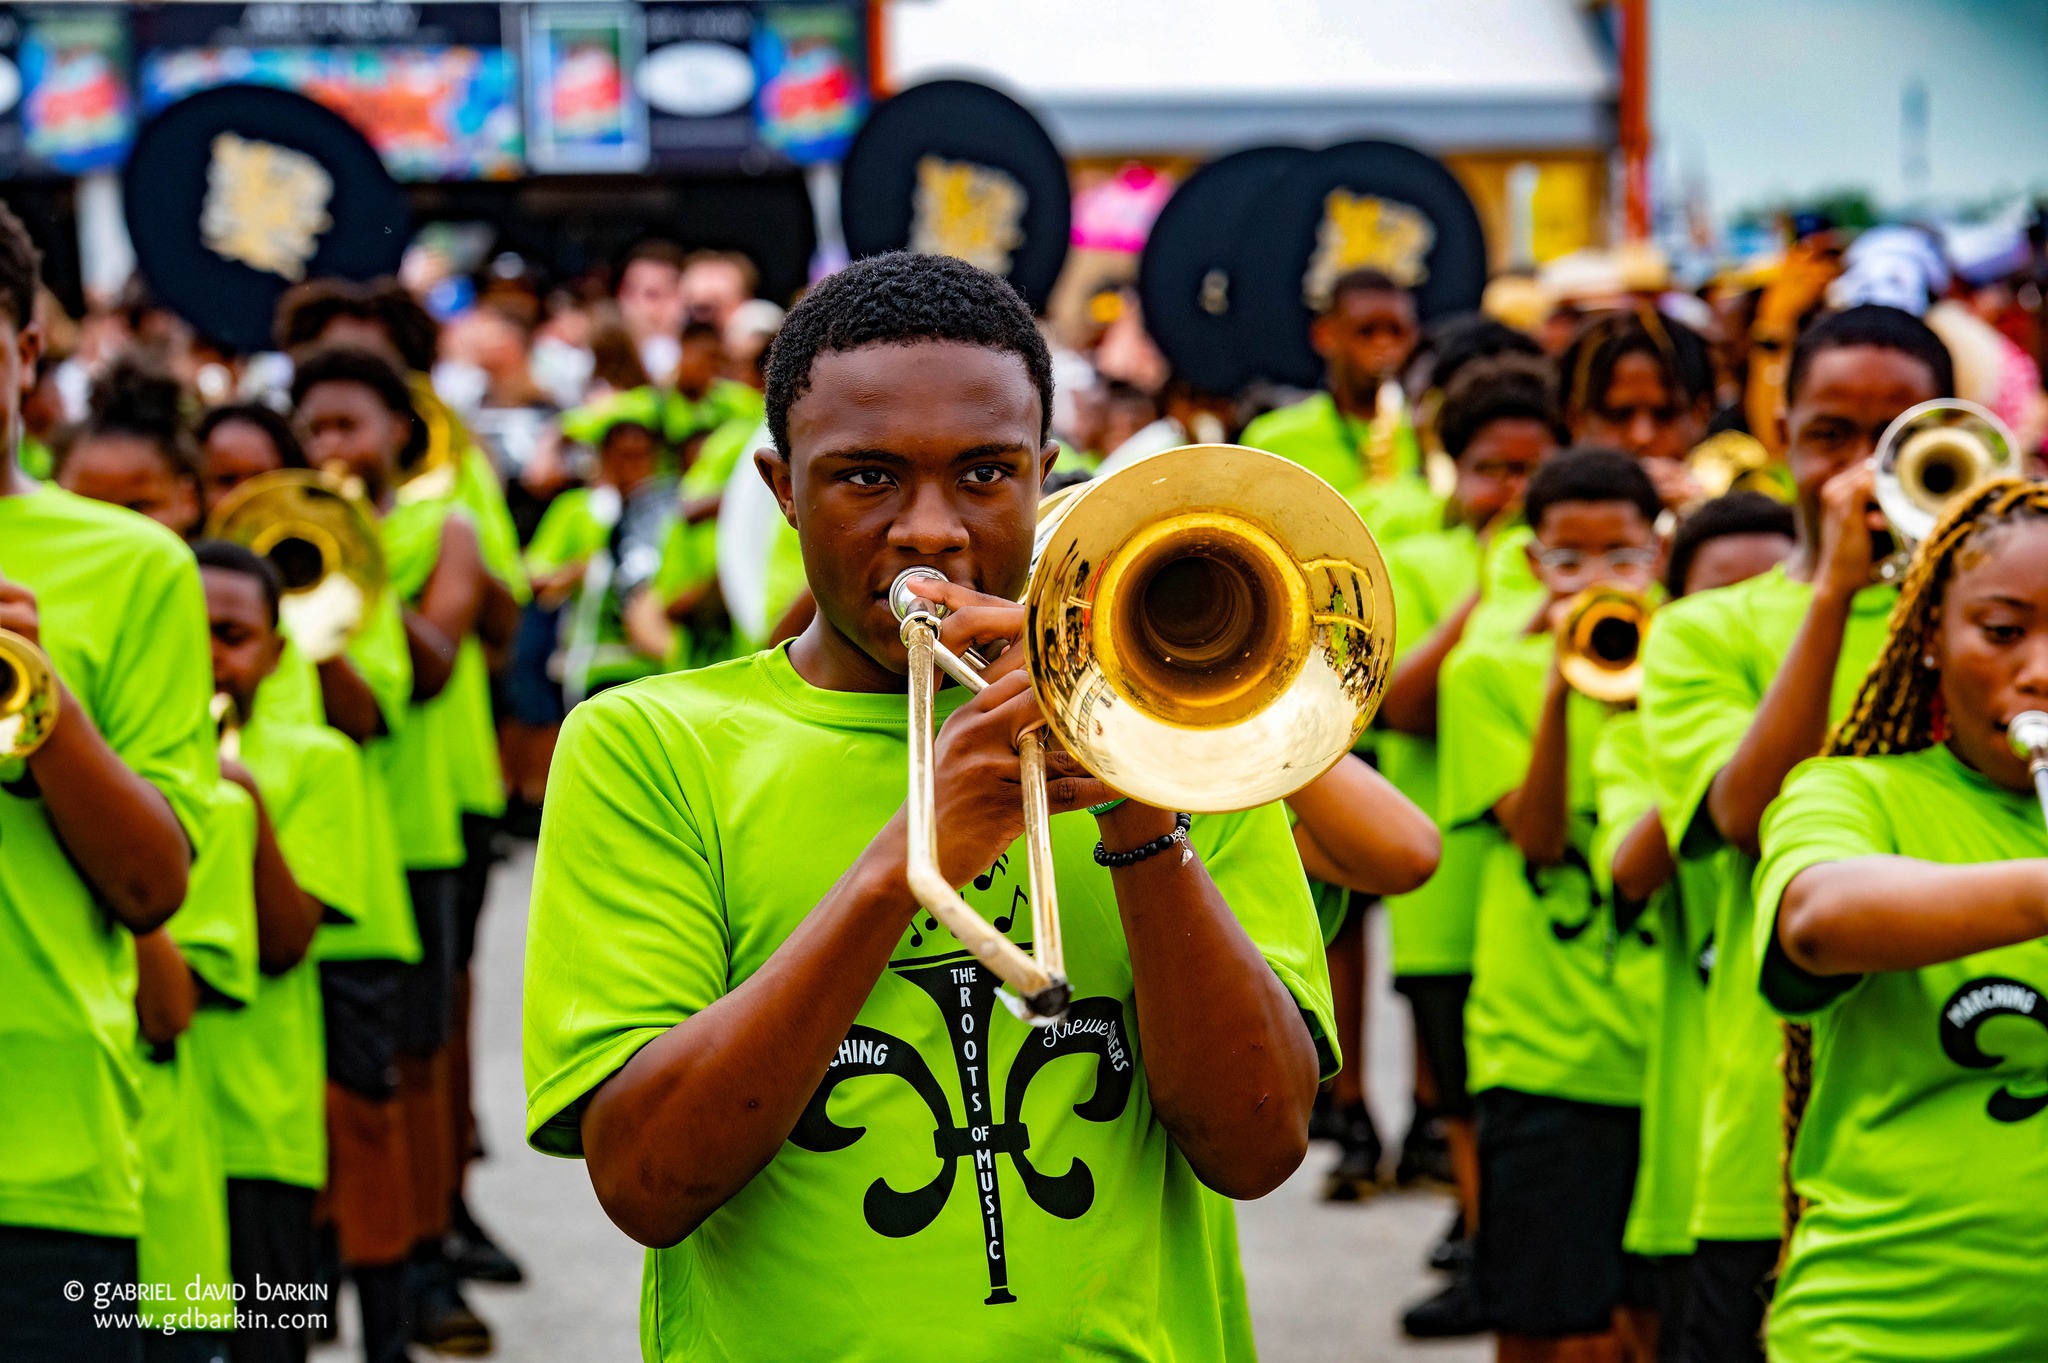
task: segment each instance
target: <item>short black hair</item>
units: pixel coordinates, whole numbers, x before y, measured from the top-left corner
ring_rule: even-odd
[[[400,468],[409,468],[425,453],[429,437],[427,428],[414,404],[406,380],[384,355],[358,346],[332,344],[305,356],[296,366],[291,387],[292,404],[297,408],[311,389],[325,382],[354,383],[370,389],[391,412],[407,419],[411,433],[399,459]]]
[[[859,260],[821,281],[788,313],[766,359],[766,418],[777,451],[789,457],[788,412],[809,386],[814,362],[820,353],[848,351],[871,345],[930,341],[963,343],[1014,353],[1023,363],[1041,401],[1041,444],[1049,438],[1053,391],[1051,356],[1028,305],[1006,279],[951,257],[895,251]]]
[[[1658,366],[1675,398],[1687,406],[1714,398],[1716,383],[1711,351],[1704,337],[1684,324],[1647,307],[1601,313],[1586,321],[1558,360],[1559,403],[1568,422],[1597,406],[1611,385],[1616,367],[1622,359],[1634,354],[1648,355]]]
[[[686,343],[695,340],[709,340],[715,344],[722,343],[723,332],[716,324],[706,319],[692,317],[686,319],[680,331],[679,342]]]
[[[205,460],[204,446],[214,431],[225,425],[240,423],[253,426],[261,430],[279,452],[283,467],[301,469],[309,467],[303,450],[289,424],[281,414],[263,403],[249,402],[216,406],[205,411],[195,426],[194,437],[201,449],[201,462]]]
[[[41,256],[23,223],[5,204],[0,204],[0,308],[18,329],[32,320],[40,277]]]
[[[1539,361],[1546,361],[1543,350],[1532,337],[1492,318],[1474,313],[1454,316],[1431,324],[1423,345],[1432,355],[1429,386],[1447,390],[1466,366],[1507,356],[1520,356]]]
[[[124,355],[94,381],[91,388],[86,419],[60,437],[53,454],[56,467],[61,469],[79,445],[91,439],[111,436],[135,438],[153,446],[177,478],[197,480],[199,463],[196,447],[185,425],[182,388],[174,376],[131,355]]]
[[[1322,310],[1325,314],[1335,311],[1345,297],[1355,293],[1392,293],[1412,302],[1412,292],[1383,271],[1375,268],[1357,268],[1339,275],[1330,286],[1328,300]]]
[[[1447,455],[1460,459],[1485,426],[1501,420],[1528,419],[1545,424],[1561,446],[1569,441],[1553,399],[1547,365],[1516,356],[1463,367],[1457,379],[1445,393],[1436,418],[1438,439]]]
[[[1665,584],[1669,596],[1675,599],[1685,594],[1685,583],[1693,562],[1703,546],[1715,538],[1747,534],[1774,534],[1792,538],[1796,535],[1793,507],[1758,491],[1735,491],[1700,504],[1685,516],[1674,535],[1666,567]]]
[[[276,627],[279,621],[279,608],[283,592],[282,577],[272,563],[243,545],[225,540],[204,538],[192,542],[191,549],[200,567],[240,573],[257,579],[265,595],[272,627]]]
[[[1795,342],[1786,376],[1784,399],[1789,408],[1816,356],[1828,350],[1864,346],[1895,350],[1922,362],[1928,369],[1939,399],[1955,395],[1954,359],[1938,335],[1920,318],[1898,308],[1875,304],[1865,304],[1822,315],[1810,324]]]
[[[1646,523],[1654,524],[1664,508],[1655,486],[1637,459],[1619,451],[1596,447],[1578,447],[1549,458],[1531,478],[1524,496],[1524,513],[1530,527],[1540,527],[1547,509],[1562,502],[1625,502],[1638,508]]]
[[[345,318],[379,326],[406,367],[418,373],[432,369],[438,345],[439,325],[400,283],[389,277],[362,284],[338,278],[319,278],[293,287],[279,300],[272,335],[279,349],[289,353],[316,343],[333,321]]]

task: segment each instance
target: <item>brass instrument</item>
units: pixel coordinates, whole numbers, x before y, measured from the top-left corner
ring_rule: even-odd
[[[1198,445],[1167,451],[1075,488],[1042,509],[1027,590],[1022,648],[1047,731],[1097,777],[1124,796],[1189,814],[1238,811],[1283,798],[1320,776],[1348,752],[1380,703],[1392,657],[1393,605],[1384,562],[1370,532],[1339,493],[1292,461],[1233,445]],[[943,610],[907,591],[911,579],[944,576],[932,568],[912,568],[897,578],[889,594],[910,659],[909,881],[920,903],[1019,995],[1000,994],[1014,1012],[1039,1026],[1059,1018],[1067,1003],[1045,782],[1045,740],[1036,729],[1021,738],[1026,850],[1036,956],[1025,954],[976,914],[941,873],[937,860],[932,717],[936,666],[975,692],[983,686],[975,658],[956,655],[937,639]]]
[[[1694,447],[1685,457],[1686,467],[1707,500],[1738,491],[1757,491],[1783,501],[1785,495],[1783,487],[1772,474],[1774,460],[1765,446],[1753,436],[1741,431],[1726,430],[1709,437]]]
[[[2007,727],[2007,736],[2014,752],[2029,763],[2029,771],[2043,809],[2044,818],[2048,818],[2048,714],[2041,711],[2026,711],[2014,718]]]
[[[317,664],[341,654],[387,585],[386,566],[373,511],[351,488],[330,474],[284,468],[252,478],[225,496],[209,518],[206,534],[246,546],[275,565],[285,585],[279,611],[285,630],[300,650]]]
[[[1951,500],[1983,481],[2013,472],[2017,466],[2017,440],[2009,428],[1991,411],[1963,399],[1939,399],[1915,405],[1896,418],[1883,434],[1871,462],[1876,474],[1876,500],[1889,525],[1890,546],[1879,545],[1877,575],[1882,582],[1902,579],[1916,546],[1928,536]]]
[[[1595,699],[1611,703],[1633,702],[1640,693],[1643,675],[1642,650],[1654,608],[1648,596],[1614,586],[1595,586],[1580,592],[1569,602],[1557,632],[1560,674],[1571,687]]]
[[[0,760],[21,759],[33,753],[47,740],[56,725],[61,706],[60,693],[54,669],[47,654],[28,638],[10,631],[0,630]]]
[[[459,480],[461,459],[469,439],[465,426],[434,389],[429,374],[411,372],[406,378],[415,411],[427,431],[427,446],[414,464],[402,472],[394,490],[395,499],[402,502],[442,499],[453,494]]]
[[[1398,380],[1390,377],[1381,382],[1376,392],[1375,413],[1368,427],[1364,452],[1364,474],[1368,482],[1385,482],[1397,477],[1397,436],[1408,415],[1407,395]]]
[[[217,757],[220,762],[238,762],[240,758],[241,716],[232,696],[224,691],[217,691],[210,700],[209,712],[217,731]]]

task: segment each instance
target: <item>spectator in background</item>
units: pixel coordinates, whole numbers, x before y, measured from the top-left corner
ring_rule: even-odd
[[[684,268],[688,258],[673,243],[657,240],[639,244],[628,256],[619,276],[616,299],[621,319],[648,377],[659,383],[667,383],[679,360],[679,339],[686,312],[682,285]]]
[[[764,368],[768,347],[781,325],[785,314],[782,308],[770,301],[756,298],[748,300],[735,310],[724,325],[722,335],[725,358],[724,377],[759,391],[765,388]]]
[[[693,322],[704,322],[722,331],[740,307],[755,296],[759,281],[758,271],[751,260],[741,252],[721,250],[698,250],[684,258],[679,283],[682,317]]]

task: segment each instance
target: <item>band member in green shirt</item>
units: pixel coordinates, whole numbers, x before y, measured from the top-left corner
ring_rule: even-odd
[[[1559,400],[1574,441],[1618,449],[1643,461],[1667,507],[1675,511],[1699,499],[1701,492],[1682,461],[1704,434],[1715,396],[1715,378],[1711,352],[1705,339],[1687,326],[1646,306],[1637,310],[1609,312],[1596,317],[1582,328],[1558,361]]]
[[[791,313],[770,357],[767,408],[775,445],[756,459],[801,540],[818,616],[786,648],[615,688],[574,711],[565,725],[544,820],[529,938],[524,1018],[529,1140],[543,1151],[585,1157],[599,1201],[649,1251],[642,1342],[649,1359],[1057,1357],[1211,1360],[1252,1357],[1248,1313],[1218,1194],[1254,1198],[1278,1186],[1302,1161],[1318,1073],[1335,1069],[1322,941],[1281,806],[1193,820],[1193,852],[1101,865],[1173,835],[1175,813],[1114,797],[1064,754],[1051,762],[1052,836],[1074,1003],[1060,1024],[1032,1029],[997,1005],[993,978],[917,906],[905,883],[905,658],[887,589],[912,564],[943,568],[946,642],[995,654],[1018,634],[1040,484],[1057,453],[1047,429],[1051,360],[1029,310],[1004,281],[951,258],[894,253],[861,261],[819,283]],[[940,866],[1014,940],[1028,932],[1015,736],[1041,713],[1015,649],[994,662],[985,692],[940,691],[936,803]]]
[[[1715,966],[1708,982],[1699,1163],[1691,1227],[1695,1242],[1686,1315],[1689,1357],[1760,1359],[1758,1336],[1782,1225],[1778,1192],[1781,1132],[1773,1101],[1779,1092],[1780,1027],[1742,963],[1751,955],[1755,914],[1751,892],[1759,823],[1793,765],[1820,752],[1830,724],[1845,714],[1868,667],[1881,649],[1896,589],[1873,581],[1872,531],[1883,524],[1871,504],[1870,454],[1884,430],[1906,407],[1953,392],[1949,352],[1922,321],[1896,309],[1866,305],[1821,318],[1797,342],[1788,372],[1785,446],[1797,493],[1798,548],[1783,564],[1735,586],[1685,599],[1662,611],[1645,645],[1641,712],[1664,825],[1677,860],[1713,860]]]
[[[58,485],[81,496],[127,508],[151,518],[184,538],[196,533],[203,518],[197,449],[185,428],[180,410],[182,395],[177,379],[123,356],[93,384],[87,420],[60,439],[54,452],[53,479]]]
[[[204,608],[197,571],[182,542],[141,517],[37,484],[14,464],[22,398],[32,385],[42,338],[32,319],[39,259],[19,219],[0,209],[0,628],[41,643],[61,684],[61,712],[47,741],[27,760],[0,761],[0,978],[0,1146],[0,1357],[30,1361],[135,1359],[141,1345],[134,1330],[95,1327],[91,1296],[68,1300],[66,1282],[134,1287],[142,1218],[133,936],[160,928],[185,899],[191,857],[214,774]]]
[[[2006,730],[2020,713],[2048,710],[2048,485],[2005,478],[1962,496],[1919,550],[1901,589],[1889,639],[1824,757],[1795,769],[1762,822],[1755,951],[1743,966],[1780,1013],[1805,1021],[1787,1048],[1788,1110],[1798,1122],[1789,1160],[1791,1234],[1768,1324],[1769,1357],[1789,1363],[1844,1359],[1934,1359],[2011,1363],[2048,1357],[2048,1237],[2043,1033],[2048,1016],[2048,821]]]

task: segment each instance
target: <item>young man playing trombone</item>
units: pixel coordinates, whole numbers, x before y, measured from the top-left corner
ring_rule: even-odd
[[[525,995],[529,1138],[540,1150],[585,1158],[600,1202],[649,1252],[641,1331],[649,1359],[1049,1357],[1248,1359],[1252,1343],[1227,1206],[1205,1190],[1255,1198],[1297,1167],[1332,1024],[1319,934],[1284,812],[1276,805],[1194,821],[1188,857],[1172,812],[1127,801],[1082,818],[1114,795],[1062,752],[1048,760],[1053,842],[1073,1002],[1060,1023],[1035,1030],[997,1005],[994,977],[918,906],[906,883],[906,659],[889,587],[908,566],[941,568],[945,644],[991,656],[1020,634],[1039,487],[1052,462],[1049,355],[1025,306],[1002,280],[950,259],[896,254],[860,262],[820,284],[790,315],[771,358],[766,405],[776,444],[756,459],[800,536],[818,619],[786,648],[615,689],[576,709],[562,732],[538,858]],[[989,665],[986,690],[939,692],[936,800],[938,864],[984,919],[1028,947],[1018,738],[1040,715],[1016,648]]]

